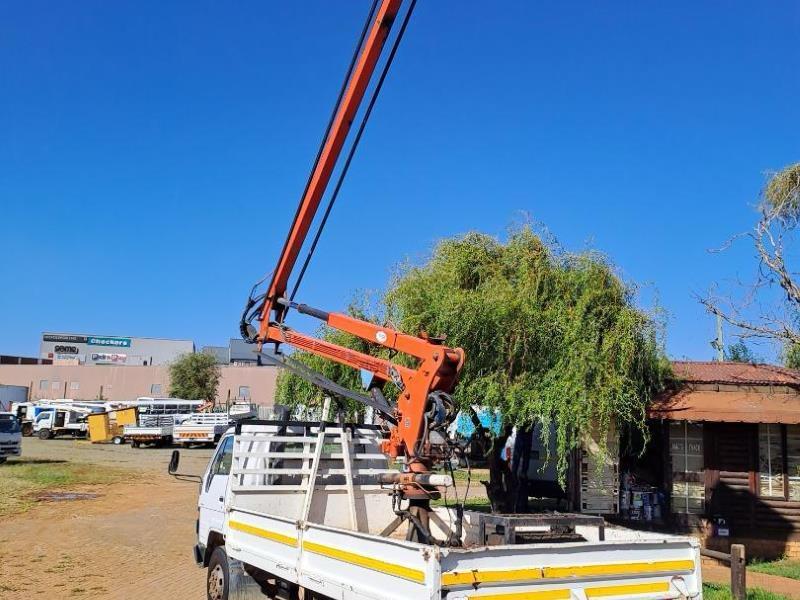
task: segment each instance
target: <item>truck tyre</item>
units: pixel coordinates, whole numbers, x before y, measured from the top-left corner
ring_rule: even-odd
[[[131,447],[134,448],[139,448],[140,446],[140,442],[135,440],[132,440],[131,443]]]
[[[46,428],[42,428],[44,429],[39,430],[38,435],[39,439],[44,440],[50,439],[52,436],[51,434],[51,430]]]
[[[228,563],[228,559],[223,546],[219,546],[214,549],[210,558],[207,570],[207,600],[229,600],[229,583],[230,577]]]
[[[26,437],[30,437],[33,436],[34,430],[33,432],[33,427],[32,423],[23,423],[22,428],[22,435]]]
[[[265,596],[260,585],[245,571],[244,564],[227,556],[224,546],[219,546],[214,549],[210,558],[207,573],[207,600],[263,600]]]
[[[121,436],[114,436],[112,440],[112,441],[114,445],[119,445],[123,444],[124,440],[125,439]]]

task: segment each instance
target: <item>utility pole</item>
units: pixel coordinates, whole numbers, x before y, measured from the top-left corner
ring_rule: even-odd
[[[718,314],[716,316],[716,339],[711,342],[711,346],[717,351],[717,356],[716,360],[719,362],[724,362],[724,349],[723,326],[722,316]]]

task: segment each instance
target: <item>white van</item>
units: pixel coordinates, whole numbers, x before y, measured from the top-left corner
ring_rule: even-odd
[[[9,456],[21,456],[21,448],[22,434],[19,420],[14,413],[8,412],[0,412],[0,464],[6,462]]]

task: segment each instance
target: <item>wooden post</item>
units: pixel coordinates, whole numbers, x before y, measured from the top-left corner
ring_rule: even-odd
[[[741,544],[732,544],[730,548],[731,560],[731,589],[734,600],[746,600],[746,580],[745,547]]]

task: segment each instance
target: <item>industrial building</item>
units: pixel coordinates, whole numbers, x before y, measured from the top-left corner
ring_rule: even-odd
[[[165,396],[169,394],[169,368],[165,366],[125,366],[113,365],[101,368],[91,365],[0,365],[0,383],[9,386],[24,386],[28,388],[30,399],[53,398],[128,400],[143,396]],[[231,400],[244,400],[263,405],[273,405],[278,368],[266,366],[229,366],[220,366],[221,376],[216,400],[221,403]]]
[[[128,400],[143,396],[168,396],[170,386],[169,365],[181,356],[195,352],[195,343],[189,340],[49,332],[43,332],[40,342],[40,359],[5,355],[0,362],[0,386],[24,386],[29,399],[55,398],[123,400]],[[231,338],[228,346],[207,346],[201,351],[215,357],[220,369],[220,381],[216,400],[221,403],[233,400],[244,400],[267,406],[273,405],[278,369],[273,366],[260,366],[252,346],[239,339]]]
[[[255,346],[246,342],[240,338],[230,338],[228,346],[206,346],[201,349],[202,353],[213,356],[218,364],[223,365],[255,366],[259,364],[259,358],[254,350]],[[270,347],[266,347],[261,351],[265,354],[270,354],[274,352]]]
[[[40,358],[52,360],[54,365],[106,365],[129,366],[154,366],[167,365],[183,354],[195,352],[194,341],[126,336],[44,332],[40,342]]]

